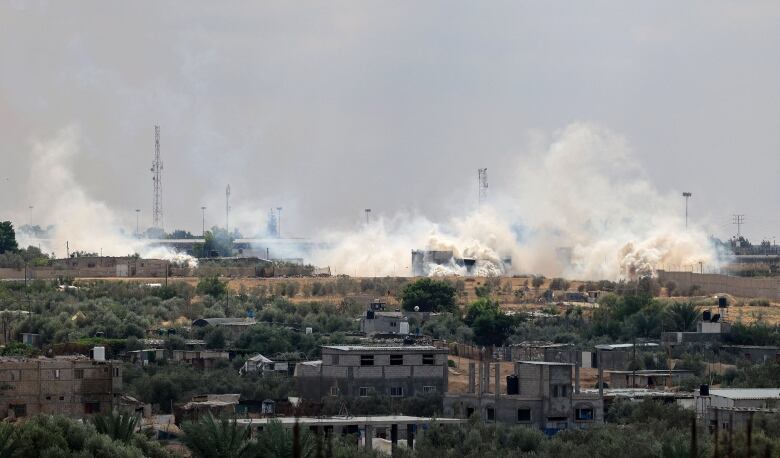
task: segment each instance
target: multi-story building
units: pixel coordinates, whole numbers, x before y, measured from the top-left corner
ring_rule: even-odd
[[[122,377],[121,364],[114,361],[98,361],[82,357],[69,356],[50,358],[0,358],[0,417],[23,417],[41,413],[62,415],[79,418],[87,415],[111,412],[121,392],[122,386]]]
[[[375,395],[385,395],[395,397],[413,396],[435,392],[446,393],[448,381],[447,349],[428,346],[322,346],[322,360],[297,363],[294,374],[299,392],[304,398],[317,399],[327,396],[365,397]]]
[[[514,373],[507,377],[506,392],[500,392],[500,366],[496,363],[496,374],[494,378],[494,389],[489,393],[490,385],[488,363],[482,364],[480,387],[476,388],[474,365],[469,366],[469,393],[446,394],[444,400],[444,416],[466,418],[476,414],[487,422],[498,422],[533,426],[544,430],[549,433],[564,429],[583,428],[603,422],[603,398],[597,393],[584,393],[580,391],[579,380],[579,372],[573,364],[552,362],[527,361],[515,363]]]

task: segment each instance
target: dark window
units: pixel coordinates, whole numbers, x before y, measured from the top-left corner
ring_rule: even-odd
[[[75,369],[74,372],[74,377],[77,379],[82,379],[84,375],[84,370],[82,369]]]
[[[51,400],[51,396],[46,396],[46,400]]]
[[[335,365],[339,365],[339,355],[332,355],[332,364]]]
[[[374,355],[361,355],[361,366],[373,366],[374,364]]]
[[[403,395],[403,387],[391,387],[390,390],[390,396],[395,397],[402,397]]]
[[[433,354],[423,354],[422,359],[422,363],[425,365],[434,365],[435,363],[435,359]]]
[[[558,385],[552,385],[552,397],[558,397]]]
[[[531,420],[531,410],[529,409],[518,409],[517,412],[517,421],[520,422],[530,422]]]
[[[26,404],[12,404],[11,406],[10,404],[10,408],[14,413],[15,417],[17,417],[17,418],[26,416]]]
[[[487,408],[486,409],[486,413],[487,421],[495,421],[495,411],[493,407],[489,407]]]
[[[390,365],[403,365],[403,355],[390,354]]]
[[[114,377],[119,377],[120,375],[120,369],[118,368],[114,368]],[[151,359],[153,362],[155,354],[153,353],[151,355],[152,357]]]
[[[594,419],[594,412],[593,408],[576,408],[576,420],[583,421],[590,421]]]
[[[91,402],[85,402],[84,406],[85,410],[84,409],[85,414],[99,413],[100,411],[100,403],[95,401]]]
[[[560,389],[561,397],[567,397],[568,386],[566,385],[561,385]]]
[[[64,396],[60,396],[59,399],[60,401],[64,401],[65,400]]]
[[[466,412],[467,418],[470,418],[474,413],[474,408],[472,407],[467,407]]]
[[[360,387],[359,390],[359,396],[362,397],[367,397],[369,396],[370,388],[368,387]]]

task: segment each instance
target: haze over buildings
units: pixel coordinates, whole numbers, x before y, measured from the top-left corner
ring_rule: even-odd
[[[778,192],[779,141],[772,127],[780,111],[779,63],[773,58],[780,8],[772,3],[659,3],[636,6],[516,3],[378,3],[370,5],[352,2],[323,5],[270,3],[229,8],[219,5],[93,5],[77,10],[68,5],[11,3],[0,7],[0,54],[10,71],[0,75],[0,214],[21,224],[57,224],[64,239],[96,245],[78,249],[97,250],[126,242],[117,229],[132,233],[138,207],[143,228],[151,224],[152,186],[148,170],[154,153],[154,125],[161,125],[166,229],[184,228],[199,234],[202,206],[206,206],[206,226],[224,225],[224,188],[231,184],[231,224],[249,235],[264,228],[267,209],[283,206],[283,235],[320,238],[335,247],[312,260],[348,272],[380,275],[405,272],[411,249],[454,248],[460,257],[509,256],[522,271],[561,272],[549,258],[556,247],[571,246],[579,262],[573,276],[615,276],[628,264],[711,262],[705,236],[732,234],[731,213],[748,214],[744,232],[753,240],[774,236],[773,197]],[[477,209],[476,168],[490,170],[489,204]],[[691,191],[691,231],[684,235],[682,191]],[[365,228],[363,209],[371,207],[372,223]]]

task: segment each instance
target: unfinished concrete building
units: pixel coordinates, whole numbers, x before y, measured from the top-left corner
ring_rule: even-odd
[[[754,415],[760,414],[780,416],[780,388],[730,388],[712,389],[707,385],[703,385],[695,392],[695,403],[697,415],[701,420],[713,430],[718,429],[724,430],[745,428]]]
[[[459,418],[467,418],[473,415],[479,415],[484,421],[533,426],[551,434],[564,429],[586,428],[603,422],[603,397],[599,394],[581,392],[579,381],[579,368],[572,364],[566,363],[531,361],[515,362],[514,372],[506,377],[506,391],[501,393],[500,384],[500,365],[496,362],[492,393],[491,389],[489,363],[481,363],[479,384],[476,379],[477,375],[474,362],[469,365],[469,392],[464,394],[446,394],[444,400],[444,415]]]
[[[294,374],[299,392],[302,397],[310,399],[319,399],[325,396],[367,397],[376,395],[380,396],[403,397],[413,396],[436,392],[446,392],[448,383],[447,349],[430,346],[322,346],[322,360],[297,363]]]
[[[95,414],[104,414],[110,412],[121,392],[122,386],[122,373],[120,363],[112,361],[98,361],[82,357],[71,357],[39,358],[0,358],[0,415],[5,418],[19,418],[41,413],[62,415],[77,418]]]

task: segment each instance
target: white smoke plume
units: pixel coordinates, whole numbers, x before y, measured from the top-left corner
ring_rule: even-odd
[[[106,256],[125,256],[137,253],[146,258],[166,259],[179,264],[193,266],[197,264],[196,259],[163,247],[151,247],[146,242],[123,233],[121,223],[112,209],[103,202],[90,196],[78,182],[74,174],[74,170],[80,135],[78,128],[70,127],[61,131],[52,140],[35,142],[31,152],[32,164],[30,177],[28,181],[28,192],[36,206],[36,211],[53,223],[53,229],[46,240],[29,239],[23,232],[19,233],[21,246],[39,245],[44,252],[53,253],[59,257],[65,257],[67,251],[66,244],[71,252],[81,251],[101,253]]]
[[[403,215],[388,219],[380,219],[355,233],[326,233],[322,237],[331,247],[314,254],[314,263],[331,265],[337,273],[372,275],[410,275],[411,249],[452,250],[455,257],[477,258],[476,275],[498,275],[508,273],[538,273],[582,279],[620,279],[652,274],[659,268],[688,268],[701,262],[713,267],[718,262],[704,229],[693,224],[686,233],[679,192],[662,193],[647,180],[623,138],[601,127],[578,123],[556,132],[548,145],[523,156],[523,163],[517,165],[516,188],[492,195],[489,203],[478,209],[467,209],[440,225],[420,215]],[[454,263],[429,266],[432,275],[464,275],[466,269]],[[512,259],[511,269],[504,266],[500,260],[509,255]]]

